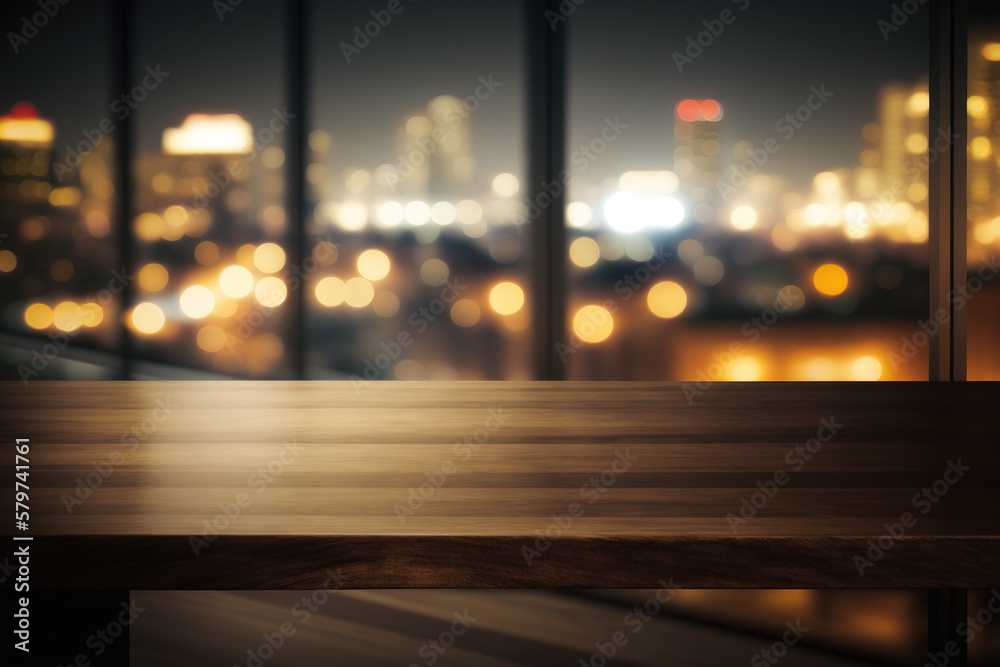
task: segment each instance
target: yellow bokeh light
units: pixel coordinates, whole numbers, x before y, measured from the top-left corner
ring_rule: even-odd
[[[13,252],[6,250],[2,250],[0,253],[0,271],[5,272],[9,272],[13,271],[17,264],[17,259]]]
[[[574,333],[583,341],[589,343],[598,343],[608,338],[613,330],[614,323],[611,313],[603,307],[596,305],[588,305],[579,309],[574,316],[572,324]]]
[[[30,327],[36,329],[44,329],[50,327],[53,322],[53,310],[47,305],[39,303],[31,304],[26,310],[24,317],[26,324]]]
[[[195,249],[195,259],[201,264],[206,266],[211,264],[218,260],[220,253],[219,249],[216,244],[210,241],[203,241],[198,244]]]
[[[819,292],[828,296],[835,296],[844,292],[848,285],[848,276],[845,270],[837,264],[826,264],[817,268],[813,275],[813,281],[814,285]]]
[[[993,147],[990,139],[984,136],[980,136],[972,139],[970,146],[970,150],[974,158],[979,160],[983,160],[989,157],[992,153]]]
[[[926,135],[920,132],[916,132],[908,135],[905,140],[906,149],[911,153],[916,154],[920,154],[928,150],[928,139]]]
[[[391,267],[389,258],[384,252],[374,249],[370,249],[361,253],[357,260],[357,267],[360,274],[366,279],[375,281],[384,278],[389,272]]]
[[[495,194],[501,197],[510,197],[517,193],[519,189],[519,181],[513,174],[507,173],[500,173],[492,180],[492,189]]]
[[[909,185],[907,189],[907,195],[911,201],[920,202],[924,201],[928,195],[928,189],[926,185],[920,182],[916,182]]]
[[[433,286],[440,286],[446,281],[450,273],[448,265],[442,260],[436,258],[432,258],[424,262],[421,266],[419,271],[421,279],[427,284]]]
[[[840,187],[840,179],[835,173],[827,171],[828,172],[821,172],[814,177],[814,186],[817,191],[824,192],[834,192]]]
[[[259,270],[265,273],[274,273],[280,270],[285,264],[285,252],[281,247],[273,243],[264,243],[256,248],[253,257],[253,263]]]
[[[80,305],[83,325],[87,327],[96,327],[103,321],[104,317],[103,309],[96,303],[91,302]]]
[[[369,305],[374,297],[374,287],[371,282],[361,277],[355,277],[346,281],[344,288],[344,300],[350,307],[359,308]]]
[[[325,277],[316,283],[315,292],[317,300],[323,305],[329,307],[336,307],[343,303],[345,298],[345,285],[343,281],[336,277]]]
[[[589,237],[582,237],[573,241],[569,249],[570,260],[577,266],[584,268],[594,265],[600,258],[600,248],[597,242],[593,239]]]
[[[254,291],[255,298],[260,305],[271,308],[276,307],[283,303],[287,295],[287,288],[284,282],[280,278],[273,276],[269,276],[261,279],[257,284]]]
[[[880,379],[883,372],[883,368],[880,362],[875,357],[869,356],[864,356],[855,360],[852,365],[852,375],[855,380],[862,381],[874,381]]]
[[[1000,43],[993,42],[985,45],[982,51],[983,57],[988,60],[994,62],[1000,62]]]
[[[179,205],[174,205],[169,207],[164,211],[163,216],[164,221],[170,226],[173,227],[183,228],[189,219],[189,214],[187,209]]]
[[[523,307],[525,299],[524,292],[517,284],[510,282],[501,282],[494,286],[491,291],[489,297],[490,304],[494,311],[502,315],[510,315],[517,312]]]
[[[197,336],[197,344],[203,350],[210,353],[215,353],[222,349],[226,344],[226,333],[219,326],[213,325],[208,325],[199,330]]]
[[[647,303],[650,310],[654,315],[665,319],[675,317],[683,312],[687,304],[687,295],[682,286],[672,281],[663,281],[653,286],[647,294]]]
[[[56,306],[53,312],[53,322],[56,327],[63,331],[73,331],[81,327],[83,323],[83,313],[79,305],[73,302],[66,301],[61,303]]]
[[[460,299],[453,304],[450,313],[451,319],[458,325],[464,327],[470,327],[476,324],[479,320],[481,316],[481,310],[478,304],[471,299]]]
[[[253,290],[254,284],[253,276],[248,269],[240,265],[232,265],[225,268],[220,275],[219,281],[222,292],[226,295],[233,298],[241,298],[247,296]]]
[[[244,244],[237,249],[236,254],[236,262],[248,268],[255,268],[254,259],[256,248],[253,244]]]
[[[394,316],[398,312],[400,304],[397,296],[392,291],[383,291],[376,294],[372,302],[373,309],[378,316],[386,318]]]
[[[215,298],[211,291],[207,287],[200,285],[194,285],[182,291],[179,301],[182,312],[191,318],[198,319],[205,317],[211,313],[215,303]]]
[[[968,114],[977,119],[987,118],[989,107],[988,101],[984,97],[977,95],[973,95],[968,98],[967,103],[967,108]]]
[[[135,233],[141,240],[151,242],[161,239],[166,226],[165,221],[158,215],[151,213],[143,213],[135,219]]]
[[[757,221],[757,213],[750,205],[740,205],[733,210],[731,216],[731,222],[734,228],[741,230],[748,230],[754,227]]]
[[[162,310],[157,305],[147,302],[138,304],[134,309],[131,318],[133,326],[138,332],[146,334],[153,334],[159,331],[163,328],[165,322],[165,318]]]
[[[330,136],[327,132],[320,130],[313,130],[308,137],[308,143],[311,149],[318,152],[323,152],[329,150],[331,140]]]
[[[167,270],[163,265],[156,263],[151,263],[142,267],[139,272],[138,277],[139,286],[144,290],[154,292],[162,290],[167,284],[169,280],[169,275]]]
[[[571,202],[566,209],[566,222],[570,227],[579,228],[587,226],[590,222],[592,218],[592,209],[586,203],[580,202]]]
[[[912,94],[907,101],[906,106],[906,115],[912,118],[920,118],[926,116],[929,110],[930,100],[928,92],[924,91],[919,91]]]

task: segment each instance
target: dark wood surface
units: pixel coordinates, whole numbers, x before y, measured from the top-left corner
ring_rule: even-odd
[[[3,384],[0,417],[10,449],[0,484],[13,505],[13,439],[31,439],[31,530],[21,534],[6,520],[3,534],[33,535],[33,584],[66,588],[312,588],[324,582],[326,569],[341,567],[349,588],[438,587],[584,587],[651,588],[667,576],[686,587],[988,588],[1000,584],[1000,454],[994,416],[1000,391],[993,383],[717,383],[690,404],[678,383],[380,382],[356,389],[350,382],[36,382]],[[726,518],[780,470],[790,479],[734,534]],[[829,419],[844,426],[797,472],[785,457]],[[860,575],[855,560],[907,511],[915,523]],[[190,542],[242,494],[251,500],[196,557]],[[401,523],[395,507],[450,462],[443,484]],[[937,482],[958,459],[969,469],[934,503],[914,505],[913,496]],[[602,492],[581,489],[627,451],[634,461]],[[491,413],[506,419],[467,459],[464,439],[483,438]],[[86,499],[67,510],[67,497],[77,497],[77,479],[101,480]],[[552,514],[566,514],[576,502],[582,512],[558,531]],[[273,464],[270,481],[257,472]],[[536,549],[529,567],[523,549]],[[557,539],[536,541],[546,531]]]
[[[134,591],[131,596],[144,611],[129,629],[131,664],[153,667],[246,664],[248,652],[260,647],[264,635],[273,636],[284,623],[288,636],[275,659],[284,667],[306,667],[333,664],[395,667],[414,665],[497,667],[577,667],[582,663],[635,667],[745,665],[757,657],[758,664],[769,664],[758,655],[786,631],[784,615],[770,634],[737,632],[673,616],[686,591],[680,588],[675,597],[660,605],[655,590],[635,591],[630,600],[615,604],[549,591],[463,591],[457,590],[343,591],[315,599],[311,612],[303,603],[303,591]],[[826,652],[813,643],[823,626],[803,619],[801,625],[811,630],[781,658],[781,667],[860,667],[885,664]],[[602,645],[604,656],[614,651],[613,660],[603,660],[597,645]],[[634,612],[647,606],[651,613],[641,616]],[[607,644],[619,632],[619,646]]]

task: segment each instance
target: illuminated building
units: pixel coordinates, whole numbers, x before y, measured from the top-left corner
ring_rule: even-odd
[[[138,239],[149,242],[158,240],[177,241],[184,236],[200,238],[216,220],[237,238],[230,225],[238,220],[240,211],[250,210],[251,192],[260,192],[247,184],[255,173],[262,170],[259,164],[266,159],[267,148],[257,151],[254,146],[251,125],[237,114],[191,114],[177,127],[165,129],[162,136],[163,153],[139,158],[137,166],[137,209],[139,214],[134,224]],[[155,224],[154,217],[160,220],[160,224]]]
[[[451,199],[456,200],[462,198],[474,174],[468,118],[469,112],[462,101],[449,95],[442,95],[432,99],[425,110],[408,114],[397,129],[399,191],[418,198]]]
[[[36,109],[31,103],[21,102],[13,106],[10,114],[0,116],[0,193],[2,197],[4,220],[13,220],[17,212],[39,212],[47,203],[52,187],[51,165],[52,157],[51,153],[54,131],[52,123],[39,117]]]
[[[680,178],[681,188],[693,201],[711,203],[715,200],[716,187],[719,181],[720,163],[719,122],[724,114],[720,104],[714,100],[699,100],[687,99],[678,103],[674,108],[675,119],[674,132],[675,142],[673,171]]]

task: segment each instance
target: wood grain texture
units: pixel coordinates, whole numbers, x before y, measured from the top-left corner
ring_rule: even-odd
[[[684,587],[992,587],[1000,583],[1000,456],[993,417],[1000,391],[993,383],[717,383],[689,404],[680,383],[384,382],[357,388],[348,382],[34,382],[1,384],[5,438],[31,438],[31,533],[34,537],[33,583],[53,588],[310,588],[323,584],[328,569],[342,568],[349,588],[438,587],[586,587],[650,588],[669,576]],[[860,575],[854,560],[908,511],[916,522]],[[789,477],[734,533],[726,514],[736,514],[780,470]],[[823,419],[841,426],[805,460],[807,440],[816,437]],[[8,499],[14,495],[12,461],[5,457],[2,486]],[[951,483],[938,482],[958,460],[966,470]],[[207,538],[195,556],[191,538],[207,534]]]

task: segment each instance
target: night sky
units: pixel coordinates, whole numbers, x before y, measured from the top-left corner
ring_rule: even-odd
[[[862,124],[876,119],[877,90],[891,80],[912,85],[927,76],[929,10],[925,5],[885,41],[876,21],[889,18],[892,2],[850,0],[834,3],[752,0],[692,2],[586,0],[559,29],[569,31],[569,149],[596,136],[608,116],[619,116],[631,126],[593,167],[590,177],[615,176],[628,169],[669,169],[672,165],[673,104],[686,97],[719,99],[726,111],[720,127],[724,147],[742,138],[758,143],[775,134],[774,122],[804,102],[811,86],[823,84],[836,95],[784,146],[765,171],[782,175],[798,186],[823,169],[856,165]],[[512,0],[401,0],[403,9],[348,65],[339,44],[353,39],[354,27],[371,20],[370,11],[386,8],[385,0],[366,2],[312,2],[311,125],[333,134],[333,171],[349,166],[371,167],[396,160],[395,131],[401,117],[443,93],[464,97],[474,92],[479,76],[491,75],[504,84],[470,118],[474,155],[482,176],[505,170],[522,172],[525,161],[523,22],[520,2]],[[135,111],[139,153],[157,152],[163,127],[178,125],[190,111],[236,111],[258,128],[267,123],[273,107],[283,105],[283,17],[279,0],[245,0],[220,20],[211,2],[188,0],[139,2],[134,70],[138,81],[145,66],[158,64],[171,75]],[[26,98],[57,123],[60,150],[112,112],[106,3],[70,2],[16,55],[4,39],[0,109]],[[671,56],[727,8],[736,19],[680,74]],[[1,18],[5,34],[19,26],[21,15],[38,9],[34,2],[7,2]]]

